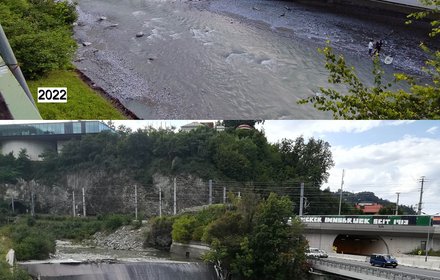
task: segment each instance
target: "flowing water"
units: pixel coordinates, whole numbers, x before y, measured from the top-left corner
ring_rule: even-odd
[[[150,279],[173,280],[213,280],[217,279],[213,267],[204,263],[199,260],[193,260],[151,248],[137,251],[131,250],[114,250],[102,247],[94,247],[78,244],[74,244],[68,241],[57,241],[56,252],[54,256],[49,260],[43,261],[33,261],[21,263],[21,266],[27,270],[29,274],[36,278],[44,280],[48,279],[55,280],[61,280],[65,279],[76,280],[127,280]]]
[[[297,105],[297,100],[315,94],[321,86],[328,86],[327,80],[328,74],[324,67],[324,60],[317,50],[329,38],[343,51],[348,61],[355,66],[362,78],[371,78],[371,60],[365,53],[369,35],[399,33],[399,37],[406,41],[405,33],[387,23],[373,23],[370,28],[364,28],[368,21],[319,9],[310,9],[291,2],[252,0],[220,0],[209,2],[187,2],[176,0],[79,0],[80,17],[74,34],[79,42],[91,42],[89,46],[80,46],[76,65],[97,84],[116,97],[141,118],[177,118],[242,119],[251,118],[274,119],[286,118],[305,119],[331,118],[331,114],[317,111],[308,105]],[[411,57],[420,54],[404,48],[412,46],[386,38],[388,43],[403,47],[395,57],[395,63],[405,69],[416,67],[418,60]],[[393,70],[391,66],[384,66],[389,80]],[[144,36],[136,37],[141,31]]]

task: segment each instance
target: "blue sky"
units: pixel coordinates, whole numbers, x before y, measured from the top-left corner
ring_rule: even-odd
[[[420,176],[426,176],[426,182],[424,188],[422,211],[429,214],[434,214],[440,212],[440,121],[269,121],[263,126],[267,136],[271,142],[276,142],[283,138],[294,138],[300,135],[322,139],[330,143],[335,165],[330,171],[330,177],[328,181],[323,187],[330,187],[332,191],[337,191],[341,184],[342,170],[345,169],[344,189],[352,192],[371,191],[380,197],[394,201],[396,200],[396,192],[400,192],[400,200],[402,204],[415,206],[419,202]]]

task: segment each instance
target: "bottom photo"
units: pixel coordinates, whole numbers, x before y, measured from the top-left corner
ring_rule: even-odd
[[[440,279],[440,121],[312,121],[290,120],[164,120],[14,121],[0,121],[0,279],[67,279],[71,280],[116,279],[205,280],[266,279]]]

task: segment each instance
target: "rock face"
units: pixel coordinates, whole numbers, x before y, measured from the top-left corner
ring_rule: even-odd
[[[174,210],[174,177],[162,175],[158,173],[154,174],[152,184],[146,185],[141,184],[123,172],[117,173],[112,173],[101,171],[79,171],[66,174],[56,182],[48,183],[42,183],[33,181],[27,182],[22,180],[15,184],[0,184],[0,196],[9,201],[14,198],[15,211],[31,212],[31,194],[34,193],[35,209],[36,213],[44,213],[64,215],[73,214],[73,207],[75,203],[75,215],[83,215],[83,198],[82,191],[84,188],[84,198],[87,216],[110,213],[116,213],[135,214],[135,189],[137,189],[137,202],[139,215],[143,217],[159,216],[159,190],[161,190],[162,210],[162,215],[173,214]],[[189,174],[176,176],[176,184],[177,212],[179,213],[182,209],[207,204],[208,200],[208,186],[206,182],[195,176]]]
[[[93,242],[98,246],[103,247],[107,247],[111,249],[122,250],[132,250],[143,251],[143,244],[145,237],[145,233],[148,229],[144,227],[138,229],[134,229],[130,226],[123,226],[111,234],[107,234],[103,232],[98,232],[93,235]]]

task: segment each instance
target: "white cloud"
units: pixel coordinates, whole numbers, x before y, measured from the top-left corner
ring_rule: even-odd
[[[293,139],[301,135],[307,138],[318,135],[325,136],[325,133],[335,133],[340,132],[359,133],[384,125],[390,125],[395,126],[407,124],[413,121],[369,121],[365,120],[355,121],[347,121],[343,120],[337,121],[321,121],[266,121],[263,126],[269,141],[273,143],[277,142],[284,138]]]
[[[419,178],[424,175],[428,180],[425,185],[424,202],[424,212],[431,213],[440,212],[440,194],[439,190],[440,182],[440,174],[438,170],[440,163],[440,139],[421,138],[406,136],[399,140],[380,144],[374,144],[349,148],[338,146],[332,147],[333,158],[336,165],[330,172],[331,174],[327,185],[334,191],[340,188],[342,169],[345,169],[345,182],[344,189],[354,192],[371,191],[380,197],[394,201],[396,197],[395,192],[401,192],[401,204],[412,205],[418,204],[420,183]]]
[[[428,133],[431,134],[436,134],[438,130],[438,127],[436,126],[434,126],[425,131]]]

